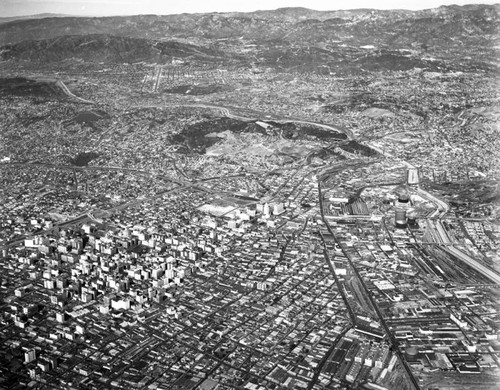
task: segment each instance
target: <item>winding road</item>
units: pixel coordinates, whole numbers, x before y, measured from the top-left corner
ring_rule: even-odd
[[[87,104],[94,104],[94,102],[86,100],[75,95],[70,91],[64,83],[64,82],[60,80],[56,80],[58,81],[55,81],[55,85],[61,89],[67,96],[72,98],[82,103]]]

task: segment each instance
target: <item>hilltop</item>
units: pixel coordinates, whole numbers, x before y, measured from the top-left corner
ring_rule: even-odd
[[[223,57],[223,53],[194,45],[190,44],[172,41],[157,41],[148,39],[109,35],[105,34],[90,34],[88,35],[67,35],[56,38],[51,38],[39,40],[28,40],[3,47],[0,57],[5,60],[17,60],[47,63],[70,59],[103,63],[131,63],[145,61],[162,63],[172,61],[173,58],[195,58],[199,60],[210,60],[216,57]]]

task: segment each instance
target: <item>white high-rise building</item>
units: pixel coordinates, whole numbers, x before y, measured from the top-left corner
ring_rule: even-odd
[[[406,181],[408,185],[418,185],[419,183],[419,172],[418,168],[407,168],[406,173]]]
[[[25,362],[28,363],[32,362],[32,361],[36,360],[36,351],[35,349],[31,349],[25,352]]]

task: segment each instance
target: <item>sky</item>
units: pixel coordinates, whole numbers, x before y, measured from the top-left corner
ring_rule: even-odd
[[[412,10],[434,8],[444,5],[455,4],[461,5],[468,4],[495,4],[500,0],[457,0],[453,1],[439,0],[323,0],[253,0],[249,1],[235,0],[0,0],[0,17],[7,17],[45,13],[51,13],[88,16],[131,15],[136,14],[165,14],[219,12],[268,10],[283,7],[304,7],[317,10],[331,10],[365,8],[390,9],[408,9]]]

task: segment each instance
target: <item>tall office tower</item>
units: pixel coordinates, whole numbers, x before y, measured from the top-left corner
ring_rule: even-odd
[[[32,361],[36,360],[36,351],[35,349],[31,349],[25,352],[25,362],[28,363],[32,362]]]

